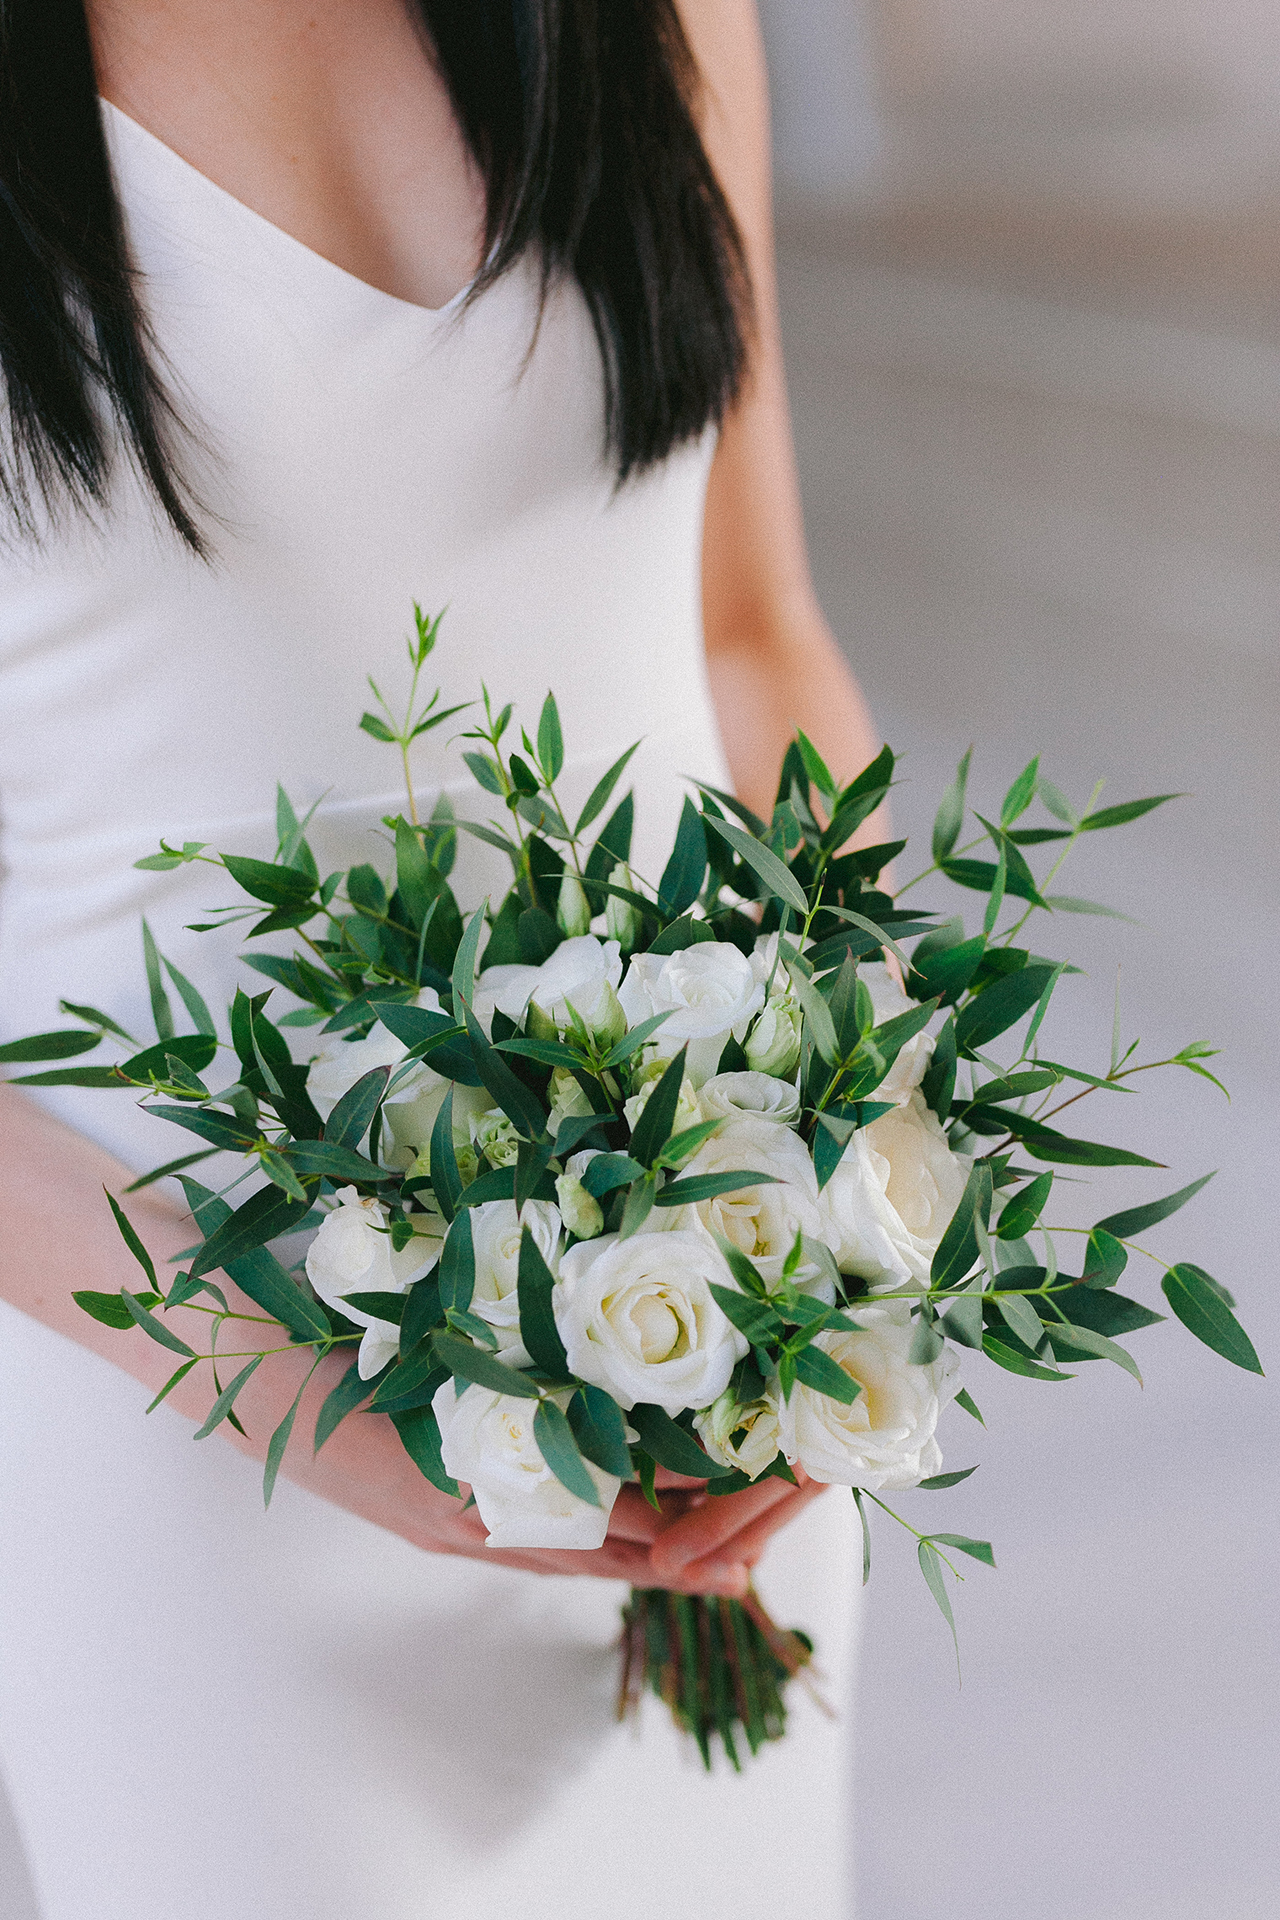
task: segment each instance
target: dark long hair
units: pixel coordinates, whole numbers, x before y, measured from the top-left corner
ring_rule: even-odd
[[[474,298],[532,248],[541,259],[544,291],[563,274],[576,278],[591,313],[603,361],[607,451],[622,482],[723,419],[743,380],[751,302],[740,238],[694,122],[698,76],[672,0],[408,0],[419,10],[487,191],[486,264],[469,297]],[[117,439],[135,463],[177,534],[197,553],[205,549],[196,509],[174,453],[182,425],[166,392],[127,249],[104,140],[83,0],[0,0],[0,362],[7,391],[7,444],[0,440],[0,495],[20,528],[34,531],[37,507],[102,505],[107,497]]]

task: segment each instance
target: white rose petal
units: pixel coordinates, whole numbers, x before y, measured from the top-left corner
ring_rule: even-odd
[[[429,1270],[439,1256],[441,1240],[435,1232],[415,1232],[415,1239],[397,1253],[386,1230],[389,1211],[374,1199],[360,1197],[353,1186],[338,1191],[338,1205],[326,1215],[306,1256],[306,1273],[318,1297],[366,1330],[358,1355],[360,1377],[369,1379],[399,1353],[399,1328],[393,1323],[370,1315],[349,1304],[345,1296],[361,1292],[403,1293]]]
[[[815,1343],[863,1388],[851,1406],[797,1382],[788,1401],[778,1406],[781,1444],[789,1463],[801,1465],[810,1478],[823,1483],[857,1486],[872,1491],[905,1489],[941,1471],[942,1457],[935,1435],[939,1415],[958,1390],[956,1355],[948,1348],[930,1365],[912,1364],[908,1357],[914,1335],[907,1308],[887,1305],[856,1310],[862,1332],[848,1333],[832,1330],[819,1335]]]
[[[722,1465],[741,1472],[754,1479],[774,1461],[780,1446],[778,1412],[776,1402],[768,1399],[740,1405],[731,1393],[725,1393],[712,1406],[695,1415],[693,1424],[709,1454]]]
[[[671,955],[635,954],[618,994],[632,1027],[659,1012],[670,1013],[651,1041],[661,1057],[670,1059],[688,1042],[687,1071],[697,1087],[714,1074],[724,1047],[731,1034],[740,1040],[764,1001],[763,985],[756,979],[750,960],[731,944],[712,941],[699,943]]]
[[[798,1232],[814,1238],[822,1236],[824,1222],[812,1159],[797,1133],[768,1119],[748,1115],[725,1123],[681,1168],[681,1178],[746,1170],[775,1176],[770,1184],[750,1184],[688,1207],[652,1210],[642,1232],[652,1235],[667,1231],[694,1230],[723,1235],[755,1262],[765,1281],[777,1281]]]
[[[821,1197],[824,1220],[823,1237],[831,1247],[841,1270],[883,1287],[927,1282],[933,1257],[964,1190],[972,1162],[951,1152],[945,1133],[917,1089],[904,1104],[854,1135]]]
[[[603,1231],[603,1213],[599,1201],[582,1185],[582,1177],[591,1160],[597,1156],[594,1150],[586,1150],[570,1157],[563,1173],[556,1179],[556,1189],[562,1217],[566,1228],[580,1239],[587,1240],[597,1237]]]
[[[540,1201],[528,1201],[519,1217],[513,1200],[487,1202],[470,1209],[476,1278],[470,1310],[492,1327],[498,1340],[497,1350],[504,1364],[519,1368],[533,1364],[521,1340],[519,1323],[518,1268],[523,1226],[527,1226],[548,1267],[555,1272],[561,1231],[561,1217],[555,1205]]]
[[[734,1365],[747,1351],[747,1342],[718,1307],[710,1290],[713,1284],[732,1288],[732,1280],[715,1245],[703,1232],[670,1232],[636,1235],[622,1242],[614,1234],[578,1244],[562,1257],[560,1279],[553,1296],[553,1310],[571,1369],[579,1378],[607,1389],[627,1410],[638,1402],[659,1405],[671,1414],[711,1404],[725,1389]]]
[[[799,1090],[789,1083],[759,1070],[715,1075],[703,1085],[698,1099],[703,1120],[729,1120],[749,1116],[788,1125],[798,1117],[800,1102]]]
[[[499,1394],[471,1384],[459,1396],[451,1379],[439,1388],[431,1402],[440,1428],[442,1457],[447,1473],[471,1487],[491,1547],[511,1549],[565,1548],[589,1550],[602,1546],[620,1482],[588,1461],[583,1461],[600,1498],[596,1507],[567,1490],[548,1468],[537,1444],[533,1426],[538,1400]],[[552,1396],[563,1409],[572,1395],[567,1392]]]
[[[608,1018],[610,1009],[604,988],[617,989],[623,968],[619,943],[586,934],[565,940],[541,966],[507,965],[484,969],[476,981],[475,1011],[486,1031],[490,1030],[494,1006],[515,1022],[521,1020],[531,999],[561,1028],[569,1024],[568,1004],[572,1004],[589,1027]]]

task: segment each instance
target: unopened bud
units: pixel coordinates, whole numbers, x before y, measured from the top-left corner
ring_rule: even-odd
[[[565,936],[571,938],[585,935],[590,931],[591,912],[590,905],[580,880],[571,870],[565,870],[560,885],[556,916],[558,925]]]
[[[526,1034],[530,1037],[545,1041],[556,1041],[560,1035],[553,1019],[536,1001],[531,999],[526,1010],[525,1027]]]
[[[627,1030],[627,1018],[618,997],[611,984],[606,979],[598,993],[591,1017],[591,1030],[596,1043],[603,1048],[612,1048],[623,1038]]]
[[[801,1038],[799,1011],[787,997],[777,996],[769,1001],[754,1024],[745,1042],[744,1048],[749,1068],[781,1079],[793,1074],[800,1056]]]
[[[607,898],[605,913],[607,937],[617,941],[624,952],[628,952],[635,946],[640,934],[641,916],[638,910],[629,902],[611,894]],[[609,885],[635,891],[635,881],[630,868],[624,863],[617,863],[609,875]]]
[[[598,1201],[582,1185],[581,1175],[594,1154],[586,1152],[572,1156],[565,1170],[556,1180],[557,1202],[566,1227],[580,1239],[593,1239],[603,1231],[603,1213]]]

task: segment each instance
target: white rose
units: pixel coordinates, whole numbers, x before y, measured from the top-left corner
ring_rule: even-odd
[[[751,963],[735,946],[710,940],[669,955],[635,954],[618,994],[632,1027],[657,1013],[668,1012],[670,1016],[656,1032],[652,1043],[663,1058],[671,1058],[688,1042],[687,1070],[695,1085],[700,1087],[715,1071],[729,1035],[740,1039],[765,1000],[763,986],[756,978]]]
[[[388,1210],[373,1198],[361,1198],[353,1186],[337,1191],[338,1206],[326,1215],[306,1256],[306,1273],[318,1297],[366,1330],[357,1356],[361,1378],[371,1378],[399,1353],[399,1329],[394,1323],[375,1317],[348,1304],[345,1295],[361,1292],[403,1293],[430,1270],[439,1256],[442,1240],[424,1223],[425,1231],[415,1230],[414,1240],[397,1253],[386,1230]]]
[[[514,1166],[518,1160],[519,1137],[511,1120],[499,1108],[489,1108],[470,1122],[472,1143],[477,1155],[484,1154],[492,1168]]]
[[[872,1101],[905,1103],[927,1073],[935,1042],[927,1032],[921,1031],[911,1038],[900,1051],[885,1080],[868,1096]],[[906,995],[896,978],[884,963],[862,963],[858,975],[869,989],[877,1026],[914,1009],[918,1004]]]
[[[784,1078],[794,1072],[800,1057],[802,1034],[802,1014],[789,994],[770,996],[746,1038],[744,1048],[750,1067],[759,1072]]]
[[[778,1412],[775,1402],[769,1398],[744,1405],[738,1403],[732,1393],[725,1393],[712,1406],[695,1415],[694,1425],[711,1457],[723,1465],[742,1472],[754,1480],[774,1461],[780,1446]]]
[[[699,1097],[701,1117],[705,1120],[730,1120],[750,1116],[778,1123],[791,1123],[798,1117],[800,1102],[798,1088],[761,1070],[716,1075],[703,1085]]]
[[[841,1270],[883,1287],[927,1283],[933,1257],[964,1190],[972,1162],[952,1152],[940,1124],[917,1090],[905,1103],[853,1135],[821,1197],[825,1221],[822,1236],[831,1247]]]
[[[572,1117],[585,1117],[593,1111],[591,1100],[573,1072],[569,1069],[556,1067],[552,1071],[548,1090],[550,1106],[548,1125],[551,1136],[555,1137],[563,1120]]]
[[[681,1170],[682,1178],[744,1169],[774,1175],[774,1182],[740,1188],[684,1208],[654,1209],[645,1224],[646,1234],[697,1229],[721,1234],[755,1262],[766,1281],[776,1281],[799,1232],[814,1238],[822,1236],[824,1223],[812,1160],[799,1135],[771,1120],[752,1116],[730,1121],[701,1146]]]
[[[564,1172],[556,1178],[556,1189],[562,1217],[566,1228],[580,1239],[587,1240],[597,1237],[603,1231],[603,1212],[599,1202],[583,1185],[582,1176],[590,1162],[596,1156],[594,1151],[588,1150],[574,1155],[567,1161]]]
[[[509,1549],[567,1548],[594,1549],[602,1546],[620,1482],[588,1461],[583,1462],[599,1494],[600,1506],[594,1507],[565,1488],[546,1465],[533,1432],[538,1400],[501,1394],[470,1384],[459,1396],[451,1379],[438,1389],[431,1403],[440,1427],[442,1458],[448,1474],[470,1485],[481,1518],[488,1530],[488,1546]],[[569,1391],[551,1396],[561,1407],[568,1406]]]
[[[686,1075],[682,1081],[672,1122],[672,1134],[679,1133],[699,1123],[702,1118],[698,1093],[691,1078]],[[648,1070],[650,1076],[624,1104],[624,1118],[633,1133],[644,1108],[656,1087],[666,1063],[658,1061]]]
[[[710,1292],[711,1285],[734,1286],[715,1245],[703,1232],[672,1232],[636,1235],[622,1242],[613,1234],[576,1245],[562,1257],[560,1277],[553,1296],[553,1309],[571,1370],[581,1379],[607,1389],[625,1409],[639,1402],[661,1406],[671,1414],[708,1405],[724,1391],[735,1363],[747,1353],[747,1342],[723,1313]]]
[[[470,1209],[476,1278],[470,1310],[494,1329],[502,1362],[514,1367],[531,1366],[531,1358],[521,1341],[519,1321],[518,1267],[523,1225],[527,1226],[548,1267],[555,1271],[562,1219],[555,1205],[538,1201],[528,1201],[519,1217],[513,1200],[497,1200]]]
[[[795,930],[788,933],[781,960],[778,955],[780,931],[757,937],[751,960],[754,977],[766,988],[772,980],[772,991],[785,990],[787,985],[787,963],[796,952],[812,945],[811,940],[801,942]]]
[[[858,1486],[872,1491],[905,1489],[941,1471],[942,1455],[934,1434],[940,1413],[958,1391],[957,1359],[949,1347],[929,1365],[912,1364],[908,1357],[914,1335],[906,1308],[862,1307],[857,1316],[864,1330],[852,1334],[830,1329],[814,1342],[863,1388],[851,1406],[797,1382],[779,1412],[781,1444],[789,1463],[801,1465],[809,1477],[822,1483]]]
[[[560,1027],[569,1025],[568,1003],[572,1004],[589,1027],[607,1020],[610,1010],[605,990],[618,988],[622,967],[619,943],[586,934],[564,940],[543,965],[503,965],[485,969],[477,978],[474,1005],[478,1021],[489,1032],[494,1007],[519,1023],[531,998],[542,1010]]]

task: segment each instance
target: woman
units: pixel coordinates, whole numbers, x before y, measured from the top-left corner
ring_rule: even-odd
[[[137,874],[130,863],[167,831],[269,855],[266,803],[275,777],[307,803],[329,788],[317,831],[348,859],[388,803],[389,769],[354,726],[366,671],[393,686],[411,597],[450,606],[439,656],[446,695],[466,699],[482,677],[526,712],[554,684],[581,789],[638,733],[637,800],[655,843],[670,827],[679,773],[712,774],[764,808],[786,736],[798,721],[846,774],[874,750],[866,715],[816,607],[804,556],[772,290],[765,80],[751,0],[251,0],[46,0],[6,5],[0,294],[9,421],[8,540],[0,555],[0,794],[4,823],[0,966],[6,1036],[55,1023],[57,994],[138,1015],[137,918],[146,911],[165,950],[214,997],[231,973],[231,947],[183,930],[209,899],[207,882]],[[610,1653],[621,1581],[731,1594],[788,1521],[769,1568],[768,1599],[818,1632],[837,1672],[847,1611],[847,1515],[777,1482],[711,1503],[669,1493],[660,1517],[626,1489],[600,1552],[493,1554],[475,1517],[422,1481],[380,1420],[348,1420],[315,1461],[295,1447],[269,1520],[256,1511],[252,1466],[232,1449],[188,1445],[208,1392],[190,1380],[144,1425],[140,1409],[164,1372],[149,1341],[100,1330],[70,1303],[73,1286],[133,1284],[100,1198],[164,1155],[153,1122],[86,1092],[27,1097],[0,1100],[0,1265],[4,1289],[4,1526],[0,1750],[45,1920],[219,1920],[248,1912],[302,1917],[597,1912],[658,1901],[668,1914],[737,1915],[747,1895],[788,1911],[839,1909],[842,1737],[812,1715],[743,1782],[695,1777],[657,1724],[639,1747],[609,1725]],[[255,1375],[238,1406],[255,1455],[294,1392],[288,1360]],[[167,1182],[130,1203],[157,1260],[176,1256],[192,1230]],[[418,767],[424,784],[453,778],[444,748]]]

